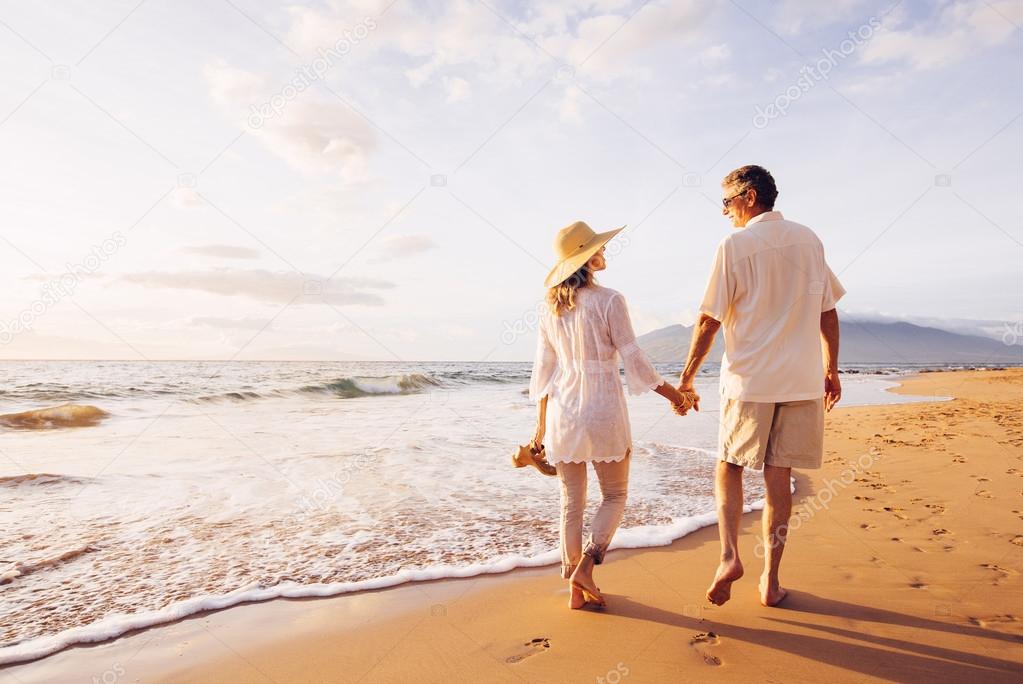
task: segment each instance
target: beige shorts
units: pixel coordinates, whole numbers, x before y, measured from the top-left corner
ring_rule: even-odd
[[[765,465],[810,469],[821,468],[823,453],[824,411],[823,398],[810,400],[774,403],[764,402],[749,402],[722,397],[719,438],[719,458],[730,463],[760,470]]]

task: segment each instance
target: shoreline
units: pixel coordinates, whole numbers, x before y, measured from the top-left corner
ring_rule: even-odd
[[[224,594],[202,595],[172,603],[160,609],[124,615],[113,615],[90,624],[72,628],[50,636],[33,639],[6,649],[0,648],[0,668],[35,662],[74,647],[102,644],[137,632],[173,624],[184,619],[251,603],[260,603],[281,599],[329,598],[398,587],[408,583],[449,580],[501,574],[523,569],[549,567],[561,563],[557,548],[531,556],[507,556],[490,563],[475,563],[464,565],[437,565],[421,569],[403,570],[395,574],[352,581],[327,584],[276,585],[264,588],[244,587]],[[609,550],[641,549],[667,546],[681,538],[716,523],[715,511],[706,511],[675,519],[672,523],[620,529]],[[888,393],[899,386],[893,378],[879,376],[874,378],[879,384],[891,385],[878,392]],[[749,501],[744,507],[744,514],[762,510],[764,499]],[[698,447],[684,447],[689,450],[713,457],[714,452]],[[934,397],[921,397],[920,401],[933,401]]]
[[[363,654],[351,653],[343,671],[353,675],[360,670],[382,681],[400,681],[393,658],[374,658],[389,638],[403,632],[406,636],[431,626],[446,634],[470,651],[438,645],[434,636],[401,640],[392,647],[426,655],[437,667],[425,675],[460,672],[464,666],[494,679],[515,681],[540,679],[556,671],[540,664],[558,662],[575,668],[581,661],[564,633],[556,638],[547,634],[569,623],[588,632],[588,628],[625,619],[656,623],[660,632],[715,632],[715,636],[684,645],[681,656],[700,654],[695,663],[706,668],[714,658],[727,666],[715,672],[738,669],[735,657],[723,646],[730,633],[713,618],[729,613],[741,602],[743,611],[765,611],[784,618],[789,610],[750,607],[747,594],[755,588],[756,560],[752,533],[759,516],[743,516],[743,552],[747,562],[747,577],[731,602],[722,608],[704,606],[702,593],[715,565],[717,539],[712,522],[665,546],[615,551],[600,572],[610,590],[610,607],[604,616],[569,611],[562,606],[568,595],[549,567],[525,568],[464,578],[417,581],[384,589],[366,590],[318,600],[292,599],[249,602],[211,612],[203,612],[97,644],[74,646],[40,660],[0,668],[0,674],[10,673],[19,682],[59,681],[62,674],[92,672],[99,675],[119,666],[130,678],[145,672],[147,681],[156,675],[163,681],[185,681],[200,674],[208,681],[243,681],[260,673],[271,681],[316,681],[341,661],[326,659],[334,665],[324,665],[323,645],[343,638]],[[891,415],[941,412],[949,403],[923,399],[914,403],[844,408],[830,415],[825,469],[796,474],[794,514],[809,501],[823,501],[825,478],[839,460],[851,458],[844,442],[863,439],[846,433],[864,426],[863,417],[886,423]],[[982,376],[1006,376],[1014,386],[1023,383],[1023,371],[1013,370],[931,373],[902,378],[894,393],[922,396],[956,396],[951,389],[969,394]],[[793,556],[814,555],[798,537],[816,531],[839,506],[877,497],[866,494],[854,498],[844,489],[898,489],[885,484],[855,481],[848,483],[824,516],[815,512],[799,530],[793,525],[793,540],[787,553],[783,579],[792,572]],[[627,586],[638,595],[645,589],[636,579],[663,571],[694,575],[683,593],[674,588],[663,606],[645,596],[640,604],[615,592],[616,587]],[[1023,632],[1013,612],[1023,612],[1016,583],[1016,604],[1005,614],[1012,618],[976,626],[968,620],[985,621],[983,617],[965,616],[978,640],[1010,629],[1008,640],[1019,650]],[[884,454],[909,443],[896,439],[895,433],[913,429],[915,422],[904,417],[897,429],[866,436],[882,454],[879,470],[886,465]],[[508,645],[481,640],[503,633],[487,620],[488,611],[503,614],[511,623],[522,622],[521,629],[512,630]],[[999,676],[1010,666],[997,658],[988,662],[979,656],[948,671],[974,675],[973,666]],[[1011,586],[1020,571],[997,559],[982,569],[982,576],[995,571],[1004,586]],[[805,592],[793,584],[791,602],[825,605],[829,600]],[[620,662],[635,675],[650,665],[655,673],[661,660],[625,660]],[[868,609],[850,602],[841,617],[845,624]],[[845,570],[853,579],[870,570],[880,572],[874,558],[865,569]],[[880,509],[900,522],[899,512],[908,509],[894,505]],[[528,645],[532,638],[551,639],[549,650]],[[510,610],[500,598],[510,587],[516,594]],[[729,625],[732,639],[742,640],[742,625]],[[866,522],[859,529],[865,535],[884,526]],[[948,615],[931,615],[930,623],[956,617],[950,607]],[[910,593],[931,585],[913,580],[908,584]],[[676,668],[688,664],[685,659],[676,663],[672,657],[663,661]],[[251,626],[273,623],[272,634]],[[919,547],[921,556],[939,552]],[[267,647],[277,656],[267,664]],[[939,535],[935,527],[933,536],[955,535],[950,529]],[[1023,398],[1023,388],[1013,386],[1019,398]],[[278,661],[287,661],[287,670],[280,670]],[[606,672],[616,671],[617,663],[611,663]],[[834,638],[839,627],[828,625]],[[537,632],[519,645],[519,638]],[[858,534],[854,525],[844,533]],[[817,586],[826,595],[831,587]],[[638,635],[623,634],[626,642]],[[277,672],[289,672],[283,680]],[[938,659],[947,664],[948,654]],[[501,669],[514,666],[516,672]],[[653,642],[644,648],[656,649]]]

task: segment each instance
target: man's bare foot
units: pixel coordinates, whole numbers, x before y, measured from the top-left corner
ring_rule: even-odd
[[[774,607],[781,603],[787,595],[787,591],[781,587],[777,580],[772,582],[767,577],[761,576],[759,589],[761,604],[766,607]]]
[[[743,566],[737,558],[729,561],[722,561],[719,566],[713,582],[708,589],[707,593],[707,597],[710,602],[716,605],[722,605],[730,599],[731,586],[733,582],[741,578],[744,573]]]
[[[570,609],[577,610],[582,608],[585,604],[585,600],[582,591],[570,583],[570,596],[569,605]]]

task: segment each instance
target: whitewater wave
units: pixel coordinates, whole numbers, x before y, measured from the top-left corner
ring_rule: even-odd
[[[95,406],[74,404],[69,403],[55,407],[31,410],[18,413],[0,415],[0,424],[9,428],[30,430],[39,429],[49,429],[67,427],[83,427],[94,426],[110,415],[107,412]]]
[[[403,571],[387,576],[349,582],[301,584],[287,582],[268,587],[253,584],[219,596],[200,596],[170,604],[160,609],[128,615],[111,615],[89,625],[72,628],[56,634],[31,639],[0,648],[0,666],[43,658],[75,644],[100,642],[112,639],[131,631],[169,623],[200,612],[218,610],[244,603],[264,601],[279,598],[312,598],[336,596],[347,593],[387,588],[411,582],[470,577],[486,574],[500,574],[519,568],[548,566],[560,563],[560,551],[553,549],[533,556],[510,554],[490,563],[476,563],[461,565],[440,564],[427,568]],[[641,526],[618,530],[609,549],[632,549],[665,546],[699,529],[716,523],[716,512],[678,518],[669,524]],[[744,513],[763,509],[764,501],[760,500],[744,507]],[[75,555],[87,552],[90,548],[86,547]]]
[[[326,383],[303,386],[299,391],[305,393],[315,393],[331,395],[343,398],[352,398],[377,395],[410,394],[417,393],[430,388],[443,386],[442,381],[430,375],[415,373],[410,374],[375,377],[364,376],[360,377],[344,377]]]
[[[40,570],[54,567],[70,561],[95,550],[95,546],[87,544],[32,563],[10,562],[10,567],[0,571],[0,585],[2,585]]]
[[[286,389],[255,391],[248,390],[224,392],[218,394],[201,396],[193,400],[200,402],[215,402],[230,401],[237,402],[294,396],[322,395],[337,398],[357,398],[381,395],[400,395],[415,394],[433,388],[446,386],[445,381],[431,375],[415,373],[397,375],[375,376],[345,376],[321,383],[305,385],[295,389]]]
[[[83,478],[59,474],[43,473],[25,473],[25,474],[9,476],[0,476],[0,487],[8,486],[9,487],[19,486],[23,484],[34,485],[69,484],[80,484],[85,482]]]

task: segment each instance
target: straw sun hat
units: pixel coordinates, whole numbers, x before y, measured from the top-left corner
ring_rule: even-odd
[[[545,281],[545,287],[549,288],[559,284],[566,280],[580,268],[602,247],[616,235],[623,230],[625,226],[602,233],[595,233],[589,225],[581,221],[577,221],[559,231],[555,240],[554,249],[559,261],[548,275]]]

